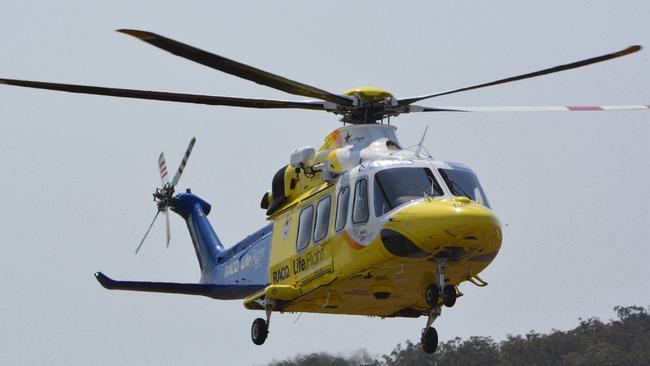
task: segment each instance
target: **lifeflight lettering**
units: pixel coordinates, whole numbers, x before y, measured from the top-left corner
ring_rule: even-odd
[[[311,268],[315,266],[323,260],[324,254],[324,250],[321,246],[315,251],[309,252],[292,260],[293,264],[293,274],[295,275],[299,273],[307,271]]]
[[[291,260],[291,266],[287,265],[284,265],[273,271],[272,276],[273,284],[276,284],[288,279],[291,275],[295,276],[301,273],[309,271],[311,268],[315,267],[324,260],[324,248],[320,247],[316,247],[315,250],[311,250],[308,252]]]

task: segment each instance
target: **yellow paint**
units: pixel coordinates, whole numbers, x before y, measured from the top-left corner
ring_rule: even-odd
[[[301,294],[299,289],[294,286],[286,285],[271,285],[267,286],[264,292],[266,296],[279,300],[292,300],[296,298]]]
[[[437,282],[436,262],[432,258],[438,253],[448,248],[454,248],[459,254],[457,260],[450,260],[445,267],[448,284],[457,285],[477,275],[490,263],[500,248],[501,240],[500,224],[490,209],[463,197],[421,201],[397,212],[383,227],[401,233],[423,250],[431,254],[423,258],[408,258],[394,256],[386,250],[378,237],[368,246],[350,245],[350,236],[343,231],[334,233],[334,218],[336,207],[334,197],[331,210],[329,238],[320,244],[312,244],[301,253],[296,252],[297,223],[300,210],[308,204],[314,204],[327,194],[334,196],[334,186],[323,185],[303,194],[296,204],[274,217],[273,243],[270,262],[270,276],[272,283],[266,290],[245,300],[245,307],[253,309],[257,308],[253,300],[263,295],[279,301],[275,309],[279,311],[366,315],[383,317],[399,315],[398,311],[406,309],[423,312],[429,308],[425,301],[424,293],[427,286]],[[387,299],[375,299],[375,293],[390,293]],[[286,276],[277,277],[273,282],[273,273],[280,273],[284,267]]]
[[[410,239],[422,250],[434,254],[440,247],[447,246],[470,248],[475,246],[474,242],[480,242],[485,250],[498,250],[501,240],[500,225],[491,210],[477,203],[473,203],[465,197],[457,197],[449,199],[425,201],[399,211],[385,227],[397,231]]]
[[[340,132],[339,129],[332,131],[325,139],[325,142],[321,150],[325,150],[325,149],[329,150],[337,148],[339,145],[340,136]]]
[[[351,96],[356,96],[360,98],[370,102],[374,102],[382,100],[388,98],[394,98],[392,94],[385,90],[375,87],[367,86],[359,87],[342,92],[344,95]]]

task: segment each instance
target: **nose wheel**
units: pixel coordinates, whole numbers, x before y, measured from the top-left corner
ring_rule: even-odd
[[[457,293],[454,285],[446,285],[443,289],[442,294],[443,304],[447,307],[452,307],[455,305],[457,297]]]
[[[455,286],[451,285],[445,285],[445,262],[441,259],[438,264],[438,284],[432,284],[427,287],[425,293],[425,299],[428,305],[432,308],[439,306],[440,299],[442,299],[442,304],[448,307],[452,307],[455,305],[458,295]]]
[[[428,285],[425,291],[425,299],[427,304],[430,308],[426,325],[421,334],[421,343],[423,351],[429,354],[433,353],[437,350],[438,342],[438,334],[436,330],[432,325],[435,320],[441,313],[441,306],[452,307],[455,305],[458,295],[458,293],[455,286],[450,284],[445,285],[445,265],[446,261],[443,259],[438,260],[438,283]]]
[[[436,285],[430,285],[426,287],[425,298],[428,305],[432,308],[433,308],[439,305],[438,304],[440,297],[440,291],[438,286]]]

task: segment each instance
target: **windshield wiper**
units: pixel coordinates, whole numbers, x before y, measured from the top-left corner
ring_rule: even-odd
[[[461,186],[454,181],[448,178],[448,182],[450,183],[450,186],[455,187],[459,189],[463,195],[470,199],[472,199],[470,195],[465,192]],[[456,192],[452,192],[456,194],[458,193]]]

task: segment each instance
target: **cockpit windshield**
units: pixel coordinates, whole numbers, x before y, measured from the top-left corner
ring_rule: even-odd
[[[374,183],[374,199],[375,213],[377,217],[381,216],[385,213],[409,201],[427,196],[437,197],[443,195],[443,192],[430,169],[418,167],[397,167],[379,171],[375,174]]]
[[[486,196],[481,187],[476,176],[471,171],[452,169],[439,169],[440,173],[451,192],[453,194],[457,196],[464,196],[470,199],[478,202],[487,207],[489,206]]]

